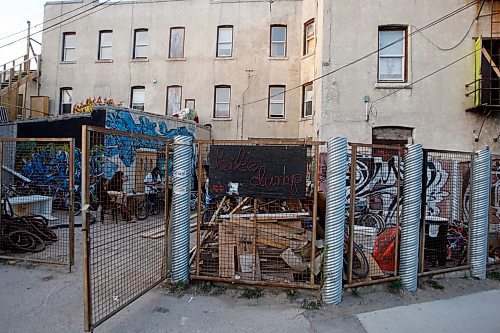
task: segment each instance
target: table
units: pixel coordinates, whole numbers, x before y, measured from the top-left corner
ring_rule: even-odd
[[[36,195],[30,195],[28,196],[23,196],[13,197],[9,198],[9,202],[13,210],[14,214],[20,216],[37,215],[41,215],[51,222],[58,219],[52,215],[52,204],[53,198],[48,196]]]
[[[110,196],[112,201],[115,202],[120,203],[125,205],[130,212],[131,214],[135,214],[139,203],[144,199],[145,194],[141,192],[136,193],[130,192],[130,193],[115,191],[109,191],[107,192]]]

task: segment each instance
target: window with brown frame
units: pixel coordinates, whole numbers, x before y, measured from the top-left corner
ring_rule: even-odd
[[[314,53],[315,47],[315,24],[314,19],[310,20],[304,24],[304,36],[303,55],[308,55]]]
[[[215,86],[214,97],[214,118],[230,118],[230,110],[231,88],[229,85],[221,85]]]
[[[390,26],[380,26],[378,32],[378,45],[379,49],[378,56],[378,82],[407,82],[407,26]]]
[[[145,101],[145,87],[143,86],[135,86],[131,88],[131,108],[144,111]]]
[[[286,86],[282,85],[270,85],[269,88],[269,93],[268,114],[268,118],[273,119],[285,119],[285,94]]]
[[[233,43],[233,26],[219,26],[217,33],[217,48],[216,57],[232,57]]]
[[[76,60],[76,33],[74,32],[66,32],[64,33],[63,34],[63,44],[62,61],[65,62],[72,62]]]
[[[305,117],[312,116],[313,112],[313,96],[314,92],[313,89],[313,84],[312,82],[310,83],[304,84],[302,88],[302,97],[303,101],[302,106],[302,117]]]
[[[185,28],[183,27],[172,27],[170,30],[170,35],[169,54],[169,58],[184,58],[184,48],[185,32]]]
[[[136,29],[134,32],[134,40],[133,59],[147,59],[148,57],[148,29]]]

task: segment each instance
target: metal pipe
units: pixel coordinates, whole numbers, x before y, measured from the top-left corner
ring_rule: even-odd
[[[318,284],[311,285],[310,283],[304,284],[293,283],[264,281],[255,281],[244,279],[246,280],[239,279],[218,277],[214,276],[208,276],[192,275],[190,279],[197,280],[206,281],[221,282],[235,284],[255,285],[259,286],[274,287],[290,288],[305,289],[312,289],[310,290],[320,289]]]
[[[179,282],[186,282],[189,278],[189,259],[190,227],[190,194],[192,159],[192,141],[191,137],[185,136],[174,136],[173,174],[172,183],[173,183],[172,208],[172,280],[174,283]]]
[[[460,216],[459,212],[460,208],[460,189],[461,187],[459,173],[459,162],[455,160],[456,161],[452,161],[451,181],[450,198],[451,196],[450,204],[450,208],[452,221],[460,221]]]
[[[423,153],[421,144],[410,144],[405,146],[404,164],[403,203],[402,207],[401,230],[400,263],[400,275],[403,287],[406,291],[416,291],[417,287],[418,262],[420,229],[421,202],[422,184],[422,171]]]
[[[327,190],[326,207],[325,230],[325,238],[324,271],[323,300],[328,304],[339,304],[342,300],[342,286],[344,242],[345,206],[346,200],[345,181],[347,166],[347,142],[346,138],[331,138],[328,143],[327,166]]]
[[[488,228],[491,173],[491,153],[487,150],[482,150],[475,153],[472,166],[471,201],[472,206],[471,213],[471,221],[469,230],[470,236],[470,254],[471,274],[473,278],[486,279],[487,243],[487,236]]]

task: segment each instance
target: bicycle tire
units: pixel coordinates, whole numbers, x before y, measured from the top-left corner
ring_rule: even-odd
[[[355,243],[353,243],[353,257],[352,274],[357,277],[359,278],[363,278],[367,276],[369,271],[369,264],[365,254],[359,245]]]
[[[75,199],[73,207],[74,205],[73,215],[76,216],[80,215],[82,207],[81,202],[76,200]]]
[[[7,238],[10,243],[16,250],[20,250],[26,252],[31,252],[35,253],[43,251],[45,249],[45,245],[42,239],[36,235],[25,230],[17,230],[10,232],[7,236]]]
[[[377,235],[381,234],[385,229],[385,223],[382,217],[376,214],[370,213],[365,213],[359,220],[359,225],[363,226],[368,227],[376,228],[377,232]]]
[[[141,221],[146,220],[149,215],[148,206],[146,202],[147,201],[142,201],[137,207],[136,216],[137,220]]]
[[[43,241],[48,241],[53,242],[58,241],[58,237],[56,233],[51,229],[47,226],[46,226],[41,222],[37,220],[33,220],[25,219],[26,223],[30,226],[29,231],[35,234],[40,237]]]

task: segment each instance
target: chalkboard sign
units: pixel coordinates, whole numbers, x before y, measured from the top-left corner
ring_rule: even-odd
[[[255,146],[233,145],[213,145],[210,151],[209,192],[211,196],[216,197],[228,194],[243,196],[255,196],[271,198],[287,198],[304,199],[306,195],[306,147],[302,146]]]

